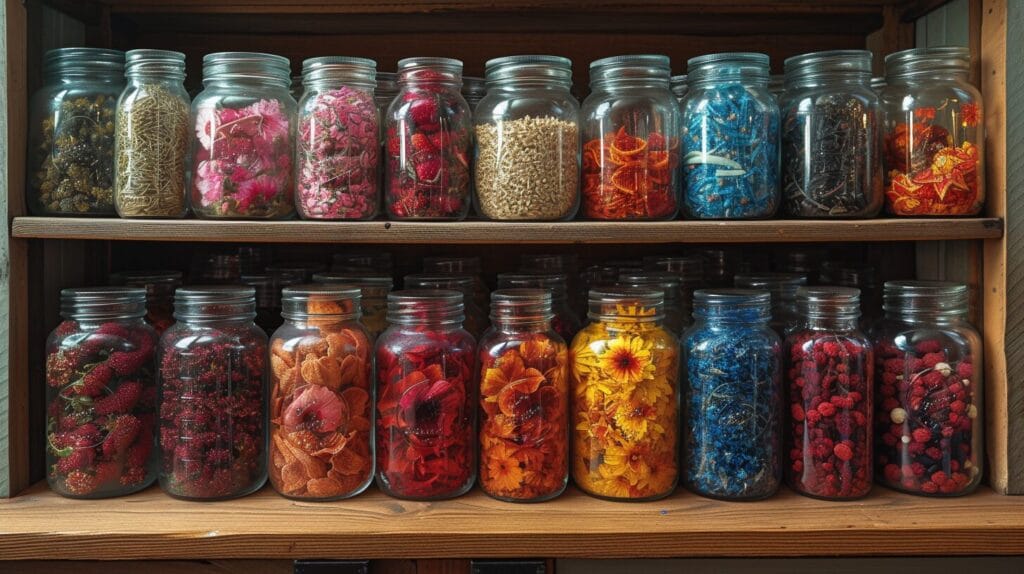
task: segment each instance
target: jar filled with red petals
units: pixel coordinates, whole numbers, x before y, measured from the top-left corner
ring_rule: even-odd
[[[306,60],[303,65],[303,81],[305,91],[299,105],[296,151],[296,204],[299,215],[304,219],[333,220],[371,220],[377,213],[379,201],[379,123],[374,97],[376,63],[370,59],[342,57],[319,57]]]
[[[296,103],[290,93],[290,64],[287,58],[275,55],[244,52],[222,52],[205,55],[203,62],[204,90],[193,100],[192,109],[196,138],[192,147],[191,180],[191,210],[201,218],[280,219],[293,215],[293,167]]]
[[[460,220],[467,216],[470,205],[470,169],[472,142],[472,114],[460,91],[462,84],[462,61],[446,58],[417,57],[399,60],[398,81],[400,91],[388,109],[385,120],[386,188],[385,205],[388,216],[393,219]]]
[[[881,92],[883,116],[883,163],[885,170],[886,212],[900,216],[971,216],[981,212],[985,198],[983,106],[979,91],[969,81],[971,55],[967,47],[933,47],[906,50],[888,55],[885,60],[887,86]]]
[[[474,277],[466,275],[426,274],[412,274],[404,277],[404,287],[408,289],[431,289],[454,290],[464,294],[464,318],[463,327],[475,337],[479,337],[488,327],[487,313],[475,303]]]
[[[126,271],[112,274],[109,282],[113,285],[133,287],[140,287],[146,289],[146,321],[153,326],[159,336],[174,323],[173,312],[174,308],[173,303],[175,290],[182,284],[182,273],[178,271]]]
[[[801,494],[828,500],[848,500],[863,497],[869,493],[872,483],[873,350],[870,341],[858,328],[860,306],[858,290],[844,287],[800,287],[795,298],[800,320],[784,342],[785,376],[789,413],[785,430],[788,458],[785,462],[785,476],[790,487]]]
[[[360,301],[361,312],[359,320],[374,340],[387,328],[386,312],[387,308],[387,296],[394,286],[392,277],[369,272],[365,273],[353,272],[346,273],[336,272],[314,273],[313,278],[314,283],[348,285],[358,288],[361,293]]]
[[[566,343],[552,328],[551,292],[541,289],[501,289],[492,293],[492,328],[480,339],[480,486],[487,494],[498,499],[515,502],[538,502],[556,497],[564,491],[568,480],[569,435],[568,410],[568,355]]]
[[[267,478],[265,390],[268,352],[266,335],[255,323],[255,289],[243,286],[179,287],[175,297],[175,325],[164,333],[159,343],[159,417],[160,487],[173,497],[191,500],[218,500],[244,496],[259,489]]]
[[[282,295],[284,323],[272,336],[270,342],[270,482],[277,491],[286,497],[303,500],[337,500],[357,495],[368,487],[373,478],[372,419],[372,341],[360,322],[360,291],[353,287],[337,285],[305,285],[284,288]]]
[[[388,297],[388,328],[376,342],[377,395],[376,400],[376,461],[378,486],[387,494],[403,499],[430,500],[453,498],[468,492],[474,481],[477,467],[475,423],[477,403],[476,372],[476,344],[471,334],[462,327],[464,295],[458,291],[442,290],[407,290],[390,293]]]
[[[581,320],[571,307],[569,301],[566,274],[553,272],[520,272],[518,273],[502,273],[497,276],[499,289],[526,288],[547,290],[551,295],[551,303],[553,316],[551,320],[551,327],[566,341],[571,341],[582,326]]]
[[[64,319],[49,336],[46,343],[46,380],[47,384],[46,443],[47,481],[56,493],[73,498],[104,498],[128,494],[146,488],[156,479],[152,455],[156,393],[154,359],[157,337],[153,328],[144,321],[146,310],[146,290],[132,287],[67,288],[61,292],[61,315]]]
[[[875,423],[875,475],[880,484],[910,493],[937,496],[954,496],[968,494],[976,488],[982,477],[983,446],[982,345],[980,334],[967,320],[969,291],[965,284],[923,281],[889,281],[884,284],[884,317],[875,334],[875,360],[877,385]]]

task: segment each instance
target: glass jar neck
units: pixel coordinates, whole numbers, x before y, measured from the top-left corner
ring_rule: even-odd
[[[313,91],[320,92],[345,87],[365,93],[373,97],[375,89],[372,84],[345,77],[321,77],[313,80],[308,79],[303,81],[303,85],[306,91]]]
[[[834,72],[830,73],[808,74],[786,80],[786,90],[814,88],[833,86],[862,87],[866,89],[870,89],[870,74],[858,72]]]
[[[884,315],[885,319],[910,324],[932,324],[942,326],[964,324],[968,322],[967,312],[949,311],[902,310],[886,310]]]
[[[804,324],[808,329],[816,331],[852,331],[858,329],[858,316],[809,316],[804,319]]]
[[[934,82],[939,81],[944,82],[967,83],[969,80],[969,71],[957,68],[942,69],[912,70],[889,74],[885,79],[888,85],[894,86],[905,85],[920,82]]]
[[[399,89],[441,89],[459,91],[462,85],[461,70],[456,70],[446,66],[438,65],[436,66],[423,66],[399,71],[398,82]]]
[[[592,82],[591,87],[594,92],[604,92],[614,94],[627,91],[640,90],[663,90],[667,91],[671,94],[668,77],[622,77],[620,78],[606,78]]]
[[[204,88],[215,88],[230,89],[242,87],[270,89],[277,89],[288,91],[290,86],[290,79],[286,78],[256,77],[258,76],[244,77],[236,75],[230,76],[216,76],[204,78],[203,82]]]
[[[725,69],[695,76],[691,75],[688,81],[691,91],[698,89],[715,86],[732,84],[733,85],[741,85],[747,87],[767,90],[768,84],[768,74],[749,71],[743,69],[737,68],[735,69]]]

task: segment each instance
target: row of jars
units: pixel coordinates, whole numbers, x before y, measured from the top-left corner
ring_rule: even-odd
[[[976,215],[984,202],[981,96],[967,81],[971,54],[964,48],[913,49],[886,56],[886,86],[878,96],[870,87],[871,52],[850,50],[806,54],[785,60],[785,90],[778,103],[768,90],[769,58],[761,53],[722,53],[691,58],[681,105],[671,91],[669,57],[657,55],[618,56],[590,63],[591,94],[580,106],[572,93],[572,62],[557,56],[509,56],[486,62],[486,92],[473,112],[462,94],[462,62],[446,58],[409,58],[399,61],[397,93],[381,111],[374,60],[324,56],[304,61],[301,100],[292,99],[289,59],[268,54],[227,52],[204,57],[204,89],[191,103],[184,89],[184,54],[158,50],[118,51],[68,47],[45,54],[46,86],[33,97],[29,205],[36,214],[119,214],[124,217],[183,217],[189,209],[199,217],[273,219],[298,215],[306,219],[359,220],[377,217],[380,207],[392,219],[457,220],[467,217],[473,203],[480,217],[497,220],[567,220],[577,215],[596,220],[671,220],[681,211],[691,219],[751,219],[772,217],[779,211],[797,218],[874,217],[884,206],[894,215]]]
[[[50,334],[46,349],[48,481],[61,495],[90,498],[120,495],[142,489],[156,480],[173,497],[213,501],[253,493],[267,480],[285,497],[314,500],[342,499],[362,492],[374,480],[389,495],[411,499],[444,499],[464,494],[476,480],[488,495],[507,501],[540,501],[560,495],[571,476],[590,495],[617,500],[647,500],[669,495],[680,480],[695,493],[722,499],[760,499],[774,494],[784,478],[797,492],[824,499],[852,499],[866,495],[874,482],[915,494],[954,496],[969,493],[981,478],[981,338],[966,320],[968,291],[965,285],[935,282],[888,282],[885,286],[885,318],[870,340],[859,329],[860,302],[856,288],[804,287],[796,293],[800,319],[781,337],[770,325],[770,293],[746,289],[698,290],[694,296],[694,324],[678,337],[664,326],[664,293],[646,288],[600,288],[589,291],[589,322],[568,342],[553,329],[552,293],[542,289],[500,289],[491,294],[491,328],[478,338],[465,329],[465,294],[447,289],[411,289],[387,295],[387,328],[376,340],[360,323],[360,289],[338,283],[285,287],[282,297],[284,324],[269,338],[255,323],[255,290],[244,286],[181,287],[175,291],[175,324],[159,336],[144,320],[146,290],[128,287],[68,289],[61,293],[63,322]]]

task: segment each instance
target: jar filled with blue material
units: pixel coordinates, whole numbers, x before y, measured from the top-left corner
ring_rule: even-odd
[[[688,65],[689,92],[684,106],[682,139],[685,182],[684,204],[686,216],[695,219],[756,219],[773,217],[780,202],[779,173],[779,106],[768,90],[769,59],[767,55],[754,53],[726,53],[706,55],[690,59]]]
[[[753,500],[768,497],[777,491],[781,478],[780,457],[781,403],[781,345],[779,337],[769,326],[771,304],[769,292],[760,290],[721,289],[696,291],[694,298],[694,325],[683,334],[684,363],[687,383],[684,402],[686,410],[684,465],[686,486],[697,494],[727,500]]]

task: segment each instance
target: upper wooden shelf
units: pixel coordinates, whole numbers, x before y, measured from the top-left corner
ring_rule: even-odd
[[[178,220],[136,220],[93,218],[18,217],[13,220],[12,236],[22,238],[199,242],[431,244],[501,244],[506,243],[573,244],[758,243],[815,242],[858,242],[981,239],[1000,238],[1003,232],[1002,220],[994,218],[936,219],[890,219],[830,221],[818,220],[615,222],[514,223],[474,221],[454,222],[403,222],[223,221],[188,219]]]
[[[963,498],[941,499],[916,497],[878,488],[865,500],[843,503],[817,501],[786,491],[767,501],[733,503],[709,500],[682,491],[666,500],[646,503],[618,503],[596,500],[573,490],[549,503],[526,505],[497,502],[476,491],[455,500],[429,503],[394,500],[374,490],[353,499],[334,503],[306,503],[287,500],[266,489],[248,498],[214,503],[183,502],[169,498],[155,488],[125,498],[94,501],[64,500],[41,484],[12,499],[0,501],[0,559],[143,559],[288,558],[579,557],[597,558],[632,557],[740,556],[1024,554],[1024,497],[1004,497],[985,490]]]

